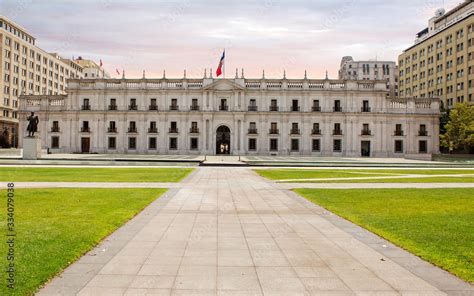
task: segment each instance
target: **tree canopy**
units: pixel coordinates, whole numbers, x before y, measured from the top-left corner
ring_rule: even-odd
[[[465,152],[468,152],[470,148],[474,147],[474,106],[469,106],[468,103],[457,103],[449,113],[449,119],[445,127],[446,130],[444,134],[440,136],[441,146],[446,147],[450,152],[461,150]]]

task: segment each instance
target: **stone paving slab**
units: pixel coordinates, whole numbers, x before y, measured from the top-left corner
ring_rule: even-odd
[[[268,295],[473,295],[474,290],[472,286],[408,253],[377,236],[319,207],[274,183],[264,180],[249,169],[231,168],[199,168],[184,182],[182,187],[171,190],[110,236],[103,243],[73,264],[41,290],[37,295]]]

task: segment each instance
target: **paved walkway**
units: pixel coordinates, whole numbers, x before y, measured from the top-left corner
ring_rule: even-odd
[[[154,183],[142,182],[138,183],[118,182],[15,182],[15,187],[18,188],[170,188],[205,189],[209,186],[204,184],[182,183]],[[273,187],[283,189],[306,188],[340,189],[375,188],[474,188],[474,183],[274,183]],[[0,182],[0,187],[6,188],[8,182]]]
[[[154,202],[141,213],[109,237],[100,245],[68,268],[44,288],[38,295],[267,295],[474,295],[473,287],[370,233],[279,187],[281,185],[266,181],[249,169],[199,168],[184,182],[182,188],[172,189]]]
[[[245,164],[241,159],[239,156],[218,155],[217,155],[215,156],[206,156],[204,163],[210,165],[241,165]]]

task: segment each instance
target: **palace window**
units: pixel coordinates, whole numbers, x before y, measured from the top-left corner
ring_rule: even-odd
[[[278,151],[278,139],[270,139],[270,151]]]
[[[370,132],[369,124],[364,123],[363,126],[361,133],[363,135],[371,135],[371,130]]]
[[[135,133],[137,132],[136,123],[135,121],[130,121],[129,123],[129,127],[128,132],[131,133]]]
[[[292,111],[300,111],[299,103],[298,100],[294,99],[296,100],[292,100],[291,112]]]
[[[300,133],[300,131],[298,123],[292,123],[292,127],[290,133],[293,135],[299,135]]]
[[[395,127],[395,136],[403,136],[402,124],[396,124]]]
[[[249,125],[248,134],[257,134],[258,132],[256,126],[256,122],[250,122]]]
[[[88,121],[83,121],[82,123],[81,132],[90,132],[89,123]]]
[[[341,101],[339,100],[335,100],[334,102],[334,106],[333,111],[336,112],[342,112]]]
[[[190,138],[190,149],[193,150],[197,150],[198,148],[198,138],[194,137]]]
[[[275,122],[271,122],[271,127],[269,133],[272,134],[278,134],[279,132],[278,128],[277,127],[277,123]]]
[[[90,105],[89,100],[88,98],[84,98],[83,101],[82,110],[90,110]]]
[[[428,134],[426,129],[426,125],[424,124],[420,124],[419,129],[419,136],[427,136]]]
[[[254,99],[250,99],[249,105],[248,107],[248,111],[257,111],[257,109],[256,100]]]
[[[154,111],[158,110],[157,102],[156,98],[152,98],[151,100],[150,98],[150,103],[149,110],[156,110]]]
[[[173,137],[169,138],[169,149],[172,150],[177,150],[178,148],[177,138],[176,137]]]
[[[221,111],[228,111],[227,99],[221,99],[219,107],[220,112]]]
[[[108,149],[116,149],[116,137],[109,137],[108,140]]]
[[[178,105],[177,100],[178,99],[175,98],[171,99],[170,111],[171,110],[179,110],[179,106]]]
[[[270,107],[270,111],[278,111],[279,109],[277,104],[277,100],[276,99],[272,99],[271,102]]]
[[[193,111],[197,111],[199,110],[198,99],[194,98],[192,100],[191,108],[189,108]]]
[[[320,152],[321,147],[320,143],[320,139],[313,139],[312,142],[312,151],[315,152]]]
[[[136,137],[129,137],[128,140],[128,149],[133,150],[137,149],[136,148]]]
[[[150,121],[150,123],[148,131],[150,133],[155,133],[159,132],[157,130],[157,126],[156,121]]]
[[[113,133],[117,132],[116,126],[116,122],[114,121],[110,121],[109,124],[108,131],[109,133]]]
[[[156,150],[157,148],[157,138],[155,137],[152,137],[148,138],[148,149],[151,150]]]
[[[178,133],[177,122],[175,121],[174,121],[170,122],[169,134],[170,133]]]
[[[363,105],[361,109],[361,112],[371,112],[371,108],[369,106],[369,101],[367,100],[363,100]]]
[[[58,149],[59,147],[59,136],[52,136],[51,139],[51,148],[54,149]]]
[[[401,140],[395,140],[395,147],[394,149],[395,153],[403,153],[403,141]]]
[[[342,140],[338,139],[334,139],[336,140],[333,140],[333,151],[336,152],[341,152],[342,150]]]
[[[291,150],[292,152],[296,152],[299,151],[299,139],[291,139]]]
[[[255,138],[249,138],[248,143],[248,147],[249,151],[256,151],[257,147],[257,142]]]
[[[320,135],[321,133],[321,132],[320,128],[319,123],[313,123],[312,134],[313,135]]]
[[[60,130],[59,125],[59,121],[53,121],[52,123],[52,127],[51,131],[54,132],[59,132]]]
[[[191,133],[199,133],[198,123],[196,122],[191,122],[190,134]]]
[[[339,123],[335,123],[334,126],[333,135],[342,135],[341,124]]]
[[[420,140],[419,143],[419,153],[427,153],[427,141],[425,140]]]
[[[137,107],[136,100],[137,99],[134,98],[130,99],[129,111],[130,110],[137,110]]]
[[[312,109],[313,112],[320,112],[321,110],[320,104],[319,100],[313,100],[313,104]]]

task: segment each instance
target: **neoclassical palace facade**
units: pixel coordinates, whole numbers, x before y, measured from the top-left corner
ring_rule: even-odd
[[[242,77],[231,79],[204,78],[200,79],[73,79],[68,81],[67,95],[44,95],[22,96],[20,102],[20,130],[24,133],[26,129],[26,118],[32,110],[39,116],[42,147],[53,153],[76,153],[178,154],[285,155],[401,157],[425,157],[438,152],[439,120],[439,99],[388,98],[385,81],[310,79],[247,79]]]

